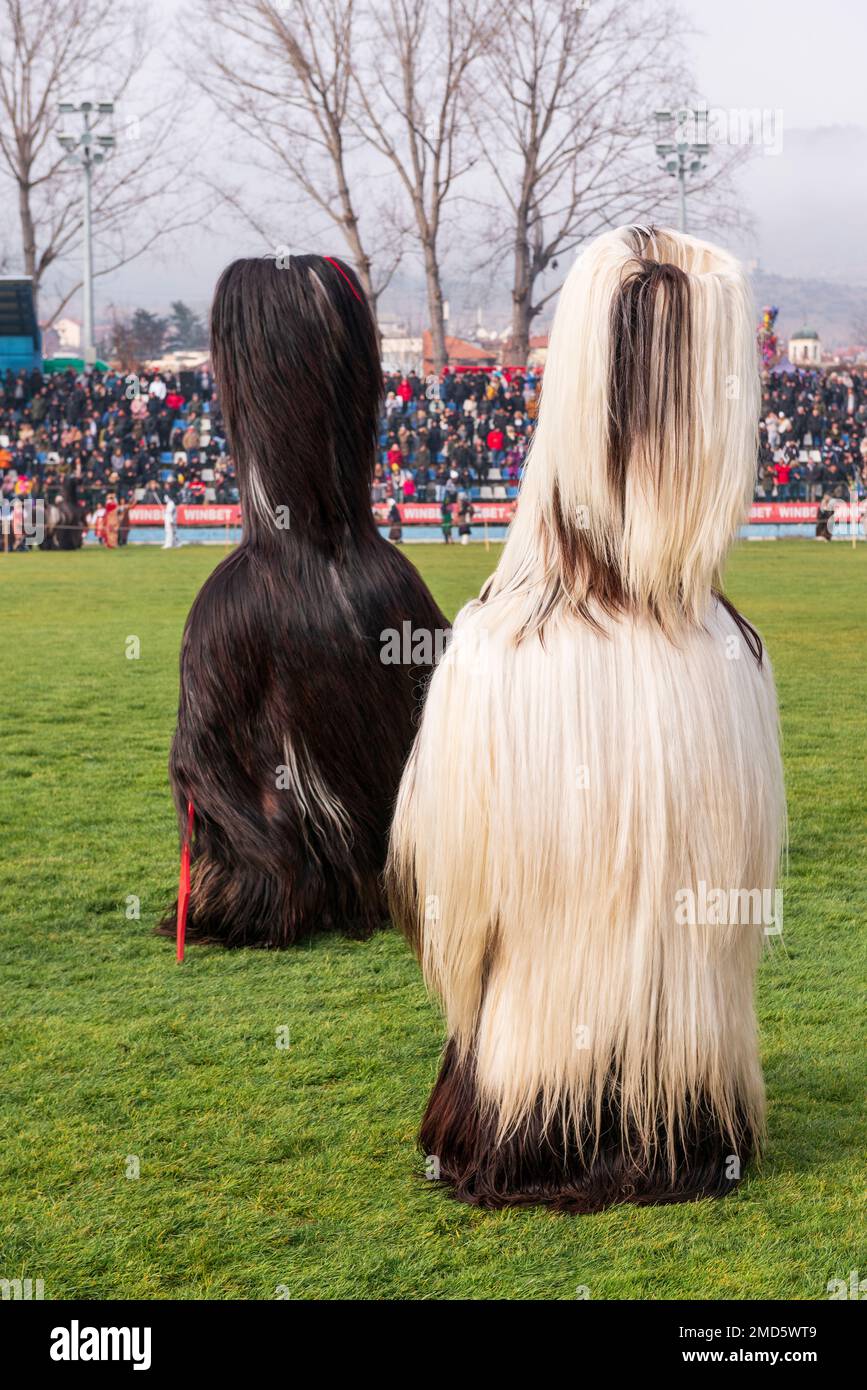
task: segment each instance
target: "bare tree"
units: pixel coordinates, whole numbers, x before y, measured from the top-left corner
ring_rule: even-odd
[[[210,64],[203,84],[233,128],[246,135],[245,162],[261,169],[273,181],[275,174],[288,176],[289,186],[339,230],[376,317],[377,302],[402,256],[405,227],[391,205],[370,194],[364,170],[351,158],[360,141],[349,113],[357,34],[356,0],[208,0],[202,11],[209,37]],[[274,234],[274,206],[282,202],[279,192],[265,212],[250,211],[249,198],[222,183],[223,196],[264,238]],[[201,29],[197,26],[194,40],[199,46]],[[362,204],[371,215],[362,219]]]
[[[545,274],[584,241],[616,223],[656,215],[671,201],[672,183],[658,168],[653,155],[653,109],[672,93],[688,90],[677,43],[678,15],[666,5],[639,0],[596,0],[587,5],[571,0],[525,0],[517,7],[505,0],[490,0],[491,40],[474,75],[474,127],[497,191],[500,234],[483,251],[513,252],[511,350],[517,361],[526,362],[533,322],[560,287],[560,276],[554,285],[541,283]],[[733,159],[720,159],[694,187],[697,193],[722,180]]]
[[[52,0],[0,0],[0,180],[9,179],[16,189],[23,271],[33,279],[35,301],[50,269],[70,255],[80,240],[82,228],[81,179],[56,140],[58,102],[85,91],[93,73],[110,73],[111,95],[116,102],[127,97],[145,56],[137,39],[139,8],[132,0],[66,0],[62,7]],[[130,128],[140,137],[133,149],[124,139],[100,168],[94,183],[93,220],[97,275],[109,273],[147,251],[160,238],[193,220],[189,197],[167,209],[172,194],[180,191],[181,168],[163,149],[158,160],[146,157],[167,142],[176,113],[163,100],[158,120],[153,111],[141,109]],[[67,280],[60,299],[43,322],[51,322],[81,285]]]
[[[489,8],[478,0],[372,0],[366,12],[367,60],[355,68],[355,89],[358,97],[357,128],[371,147],[392,164],[411,208],[424,267],[435,371],[440,371],[447,361],[440,249],[443,215],[459,179],[473,164],[473,155],[467,152],[469,75],[485,45],[488,25],[483,16]]]
[[[111,318],[107,333],[99,345],[99,354],[117,364],[124,373],[138,368],[141,364],[141,358],[131,318],[118,312],[115,306],[111,305]]]

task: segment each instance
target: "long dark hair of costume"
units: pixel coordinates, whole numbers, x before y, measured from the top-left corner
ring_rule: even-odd
[[[178,721],[169,772],[183,836],[189,801],[194,809],[188,941],[283,947],[300,937],[329,928],[364,938],[387,916],[381,885],[390,816],[429,668],[382,663],[382,633],[410,621],[414,629],[436,630],[447,625],[414,567],[380,536],[372,516],[369,489],[376,458],[382,378],[375,323],[356,277],[348,265],[309,254],[281,264],[272,259],[240,259],[225,269],[216,289],[211,322],[212,361],[241,495],[244,539],[203,585],[188,618],[182,643]],[[158,930],[174,933],[173,912]]]

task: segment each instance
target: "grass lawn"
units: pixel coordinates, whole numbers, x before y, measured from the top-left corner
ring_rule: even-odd
[[[536,1211],[485,1213],[454,1204],[424,1180],[414,1135],[437,1065],[443,1029],[406,945],[391,931],[364,945],[331,938],[283,953],[191,948],[178,968],[171,943],[150,934],[176,884],[178,850],[165,766],[175,718],[179,637],[193,596],[223,551],[198,548],[0,557],[4,645],[2,698],[3,790],[0,886],[3,1071],[0,1161],[0,1277],[44,1279],[45,1298],[271,1299],[275,1297],[571,1299],[586,1284],[592,1298],[824,1298],[828,1279],[867,1269],[863,1243],[863,951],[867,898],[865,803],[867,548],[793,541],[738,546],[729,569],[728,592],[764,633],[780,689],[790,814],[790,860],[784,895],[785,937],[762,964],[759,999],[771,1136],[764,1163],[725,1201],[572,1218]],[[409,546],[441,606],[452,616],[496,563],[497,549]],[[130,636],[140,639],[140,658],[126,659]]]

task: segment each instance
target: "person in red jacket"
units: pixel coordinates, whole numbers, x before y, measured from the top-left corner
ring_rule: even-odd
[[[502,464],[505,439],[502,429],[495,426],[487,433],[486,443],[491,456],[491,465],[499,469]]]
[[[778,500],[784,501],[789,499],[789,491],[791,467],[790,463],[786,459],[782,459],[774,465],[774,471],[777,489],[777,494]]]
[[[412,398],[412,389],[405,376],[397,389],[397,394],[406,406]]]

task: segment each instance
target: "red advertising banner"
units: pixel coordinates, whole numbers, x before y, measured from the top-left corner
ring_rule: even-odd
[[[407,525],[420,524],[439,525],[441,518],[441,503],[398,503],[397,507],[403,523]],[[512,501],[488,502],[473,501],[473,523],[486,522],[490,524],[508,524],[514,513],[516,502]],[[385,503],[374,503],[372,509],[377,521],[384,525],[387,521],[390,509]],[[452,507],[453,518],[457,520],[457,505]]]
[[[215,526],[222,525],[239,526],[241,522],[241,510],[239,505],[225,505],[202,504],[198,505],[178,505],[176,516],[176,524],[180,526]],[[134,505],[130,510],[130,523],[134,526],[163,526],[165,507],[158,505]]]
[[[751,524],[815,524],[819,505],[814,502],[753,502],[748,519]],[[222,526],[239,527],[241,523],[241,509],[239,505],[202,504],[198,505],[178,505],[176,520],[178,526]],[[472,522],[478,524],[506,525],[512,519],[516,505],[515,499],[500,502],[474,501]],[[398,503],[397,507],[403,524],[409,526],[418,524],[439,525],[441,518],[440,503]],[[129,513],[132,526],[162,526],[164,521],[164,507],[157,505],[134,505]],[[838,522],[850,521],[850,504],[838,500],[835,504],[835,517]],[[385,503],[375,503],[371,508],[378,523],[387,524],[389,509]],[[863,518],[867,509],[867,500],[854,507],[857,516]],[[456,518],[457,507],[453,507],[453,514]]]
[[[816,522],[818,507],[816,502],[755,502],[751,506],[748,518],[750,524],[807,524]],[[473,501],[473,523],[506,524],[511,520],[517,503],[515,499],[499,502]],[[398,503],[398,508],[403,524],[438,524],[440,520],[440,503]],[[836,521],[849,521],[850,504],[838,500],[835,504]],[[372,505],[374,514],[379,522],[386,523],[389,510],[384,503],[377,503]],[[862,501],[856,510],[863,517],[867,503]]]
[[[818,511],[818,502],[754,502],[750,507],[749,520],[750,524],[791,524],[815,523]],[[854,512],[855,518],[863,517],[867,503],[863,501],[856,505],[834,499],[835,520],[841,522],[851,520],[850,513]]]

